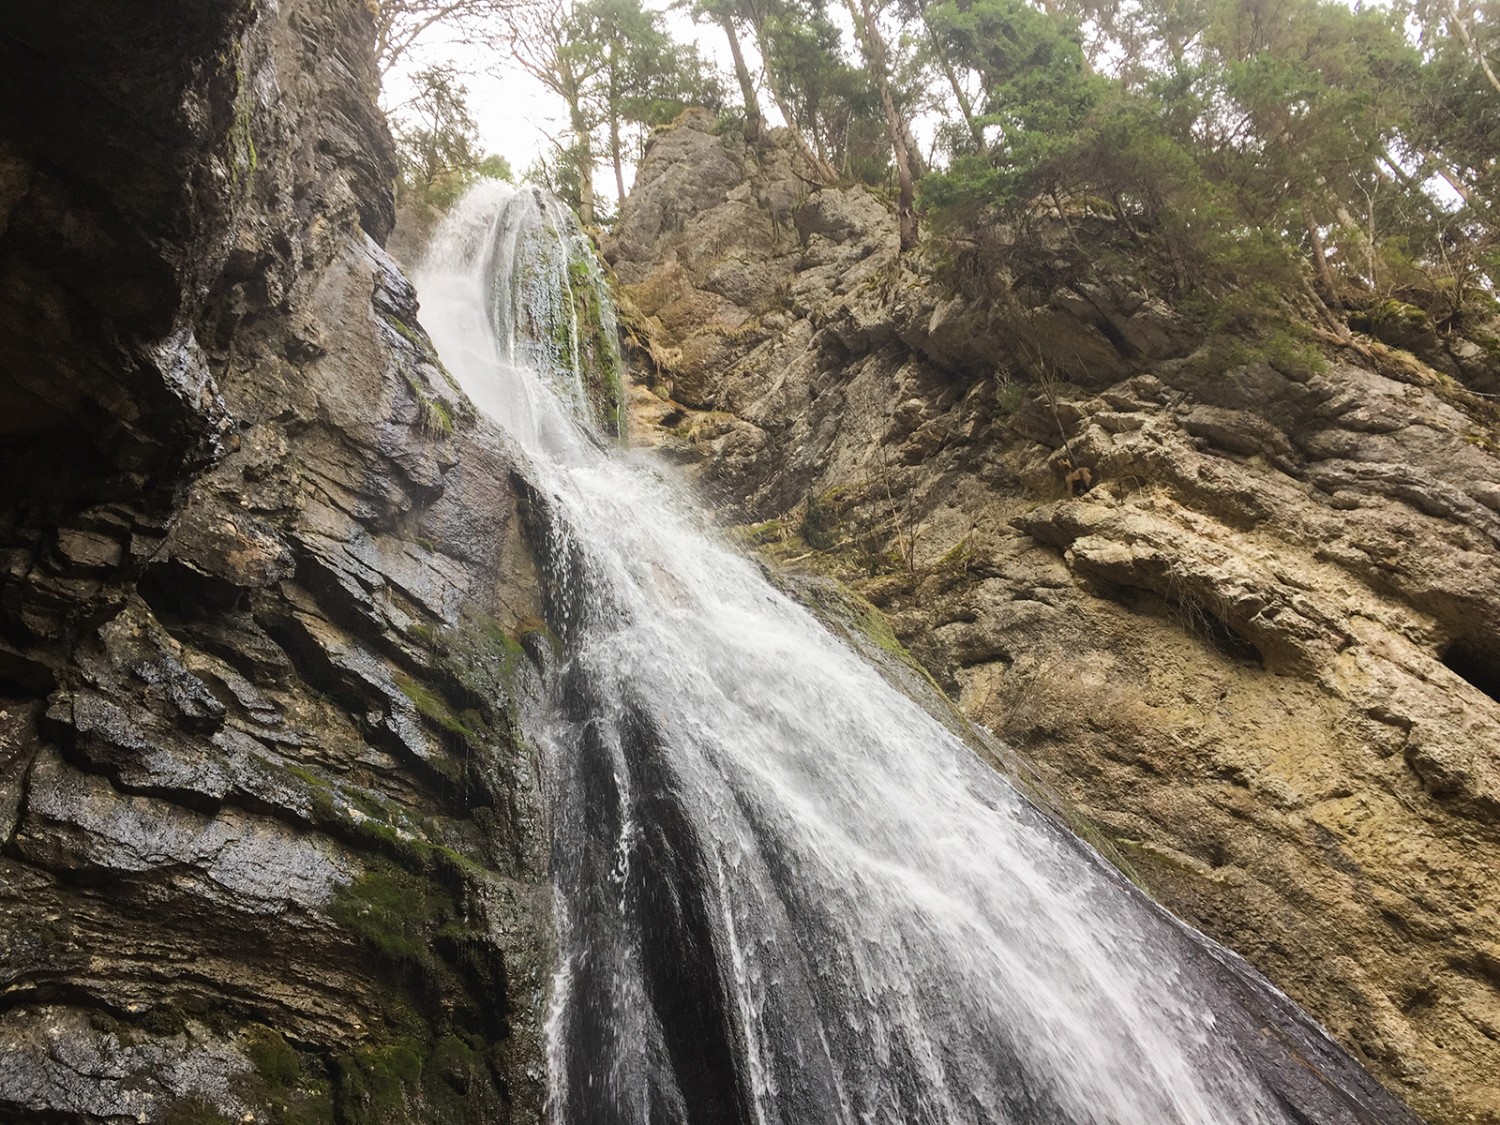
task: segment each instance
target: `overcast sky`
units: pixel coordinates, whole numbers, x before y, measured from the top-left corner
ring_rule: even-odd
[[[387,108],[400,105],[412,93],[408,75],[425,65],[449,61],[464,71],[470,106],[478,124],[484,150],[504,156],[519,177],[543,155],[553,153],[552,141],[566,134],[565,110],[560,100],[502,54],[488,52],[475,47],[444,41],[440,35],[431,35],[386,79],[383,100]],[[672,38],[677,42],[696,44],[701,54],[715,62],[724,73],[726,85],[733,87],[731,61],[722,31],[713,26],[697,26],[681,12],[667,11],[662,3],[646,4],[663,12]],[[615,191],[612,168],[602,164],[594,178],[600,199],[614,200]],[[752,42],[743,44],[751,68],[758,71],[760,61]],[[780,123],[773,107],[762,106],[772,123]],[[633,177],[633,167],[627,170],[627,189]]]

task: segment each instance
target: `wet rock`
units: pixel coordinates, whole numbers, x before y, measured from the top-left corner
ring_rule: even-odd
[[[85,871],[137,874],[160,869],[176,869],[176,888],[226,908],[249,913],[279,914],[289,909],[312,911],[329,903],[338,884],[350,881],[351,872],[330,843],[313,838],[305,841],[279,823],[230,809],[210,817],[149,798],[122,795],[103,778],[70,770],[55,753],[43,749],[30,770],[27,802],[13,840],[18,853],[38,866],[58,872]]]
[[[198,1113],[246,1113],[250,1110],[234,1091],[252,1071],[249,1061],[230,1043],[216,1037],[200,1024],[167,1041],[133,1035],[129,1026],[103,1013],[89,1014],[65,1007],[42,1006],[10,1010],[0,1020],[0,1034],[8,1048],[0,1058],[0,1087],[10,1092],[10,1101],[17,1109],[42,1114],[67,1114],[83,1120],[156,1120],[176,1103],[198,1104]]]
[[[83,15],[74,4],[0,14],[0,841],[0,1117],[28,1120],[333,1120],[335,1085],[396,1049],[413,1053],[421,1074],[399,1078],[388,1119],[494,1121],[542,1120],[541,1022],[551,915],[537,772],[517,726],[521,698],[540,687],[519,638],[539,617],[534,565],[521,531],[506,446],[447,381],[421,331],[413,289],[378,245],[391,225],[391,145],[376,104],[370,12],[354,0],[293,5],[166,5]],[[460,1058],[461,1090],[444,1080]]]

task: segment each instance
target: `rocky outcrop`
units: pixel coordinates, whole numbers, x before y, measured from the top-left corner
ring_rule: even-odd
[[[1168,300],[1143,263],[1133,273],[1126,236],[1090,216],[1040,216],[1028,231],[991,231],[982,249],[936,239],[902,261],[889,205],[865,188],[819,184],[788,143],[749,150],[693,114],[654,137],[607,254],[619,276],[637,371],[634,438],[681,460],[744,538],[782,568],[835,575],[868,599],[965,712],[1010,742],[1031,791],[1048,798],[1170,908],[1241,953],[1306,1007],[1389,1086],[1432,1122],[1500,1122],[1500,947],[1500,701],[1500,413],[1480,395],[1487,372],[1474,348],[1446,343],[1447,372],[1369,337],[1325,331],[1215,337]]]
[[[390,142],[375,104],[369,11],[355,0],[30,7],[0,16],[0,1117],[17,1121],[540,1121],[544,1081],[539,1025],[551,916],[535,766],[518,715],[550,653],[502,443],[449,382],[416,321],[415,293],[379,247],[392,224]]]

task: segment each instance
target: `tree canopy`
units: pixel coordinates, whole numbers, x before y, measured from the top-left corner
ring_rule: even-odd
[[[608,167],[618,200],[648,131],[693,104],[725,112],[757,144],[771,122],[785,126],[817,178],[885,184],[901,220],[903,247],[917,245],[919,224],[972,232],[1086,214],[1115,223],[1170,265],[1171,284],[1185,293],[1220,295],[1253,287],[1303,290],[1335,314],[1389,300],[1417,306],[1441,323],[1489,308],[1500,268],[1494,218],[1500,197],[1493,170],[1500,149],[1499,0],[1396,0],[1381,6],[1310,0],[676,0],[670,8],[623,0],[380,0],[384,49],[389,60],[446,17],[501,48],[559,98],[568,122],[551,167],[587,222],[595,220],[594,173]],[[429,69],[398,133],[407,165],[429,181],[478,161],[457,75]],[[684,13],[723,40],[726,74],[675,33],[671,12]]]

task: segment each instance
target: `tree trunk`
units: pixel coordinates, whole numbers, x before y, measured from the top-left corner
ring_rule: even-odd
[[[910,128],[910,124],[905,115],[898,112],[897,119],[902,131],[902,140],[908,154],[914,182],[926,174],[927,168],[926,159]]]
[[[622,93],[620,76],[623,63],[621,57],[623,45],[618,37],[611,37],[607,57],[607,105],[609,153],[613,169],[617,194],[617,219],[623,207],[626,194],[623,173],[623,158],[620,126]]]
[[[1378,262],[1373,238],[1353,216],[1341,201],[1335,204],[1335,216],[1340,224],[1349,230],[1354,238],[1358,241],[1365,256],[1371,290],[1378,296],[1379,290]]]
[[[618,207],[622,210],[625,199],[626,191],[623,176],[623,164],[618,116],[612,113],[610,121],[610,138],[611,156],[616,183]]]
[[[744,59],[739,39],[730,16],[726,13],[719,16],[719,22],[727,37],[734,65],[735,72],[745,105],[745,139],[752,143],[760,140],[764,133],[763,119],[759,108],[752,78]]]
[[[863,24],[863,38],[870,68],[877,78],[897,175],[898,196],[897,205],[900,234],[900,249],[904,252],[916,247],[918,228],[914,204],[915,179],[911,154],[906,143],[907,130],[895,106],[889,85],[885,44],[877,26],[871,0],[859,0],[860,10],[854,11],[854,0],[848,1],[857,26]]]
[[[570,121],[576,140],[574,151],[576,168],[579,179],[579,216],[581,224],[586,228],[592,226],[594,217],[594,196],[593,181],[594,159],[590,133],[576,94],[568,98]]]
[[[1480,65],[1491,86],[1500,94],[1500,80],[1491,67],[1481,47],[1474,39],[1456,0],[1449,0],[1453,22],[1465,46],[1471,55]]]
[[[752,30],[765,67],[768,89],[774,104],[784,119],[787,128],[813,168],[814,174],[825,182],[834,182],[839,177],[819,154],[815,152],[798,125],[796,117],[786,103],[772,74],[763,31],[763,24],[758,14],[752,11]]]
[[[1304,203],[1301,209],[1305,229],[1312,245],[1314,266],[1323,290],[1323,300],[1327,303],[1334,303],[1337,299],[1337,292],[1335,280],[1327,261],[1325,245],[1310,208]]]
[[[773,102],[786,121],[786,126],[811,166],[815,175],[827,183],[835,182],[838,178],[836,173],[814,149],[796,123],[796,119],[776,89],[774,82],[768,82]]]
[[[970,101],[960,82],[946,51],[927,17],[925,4],[919,4],[918,7],[924,27],[928,35],[936,59],[953,92],[963,118],[975,143],[977,151],[982,153],[986,147],[982,129],[976,121]]]
[[[1426,150],[1418,150],[1418,155],[1423,159],[1424,171],[1435,173],[1443,179],[1465,204],[1473,204],[1471,191],[1462,182],[1454,171],[1442,160]],[[1394,166],[1394,162],[1387,157],[1387,163]]]

